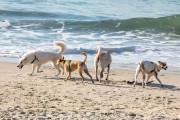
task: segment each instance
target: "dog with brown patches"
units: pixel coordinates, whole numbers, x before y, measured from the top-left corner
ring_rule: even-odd
[[[144,81],[146,86],[149,79],[153,74],[155,77],[162,87],[163,87],[163,85],[158,77],[158,72],[162,69],[166,70],[168,68],[166,62],[159,61],[156,63],[149,61],[147,61],[141,60],[138,64],[136,71],[135,77],[134,88],[137,82],[137,78],[139,73],[141,72],[143,75],[143,79],[142,86],[144,89]],[[147,78],[145,83],[145,76],[147,73]]]
[[[94,62],[95,69],[96,75],[96,79],[100,81],[98,82],[101,82],[101,78],[103,78],[103,73],[105,68],[107,68],[107,75],[105,80],[108,80],[109,73],[110,69],[110,65],[112,61],[111,56],[109,52],[103,52],[101,51],[101,47],[98,47],[97,50],[98,52],[95,57]],[[98,68],[98,63],[101,68],[100,77],[100,78],[99,80],[97,74]]]
[[[78,69],[79,74],[82,78],[82,83],[84,80],[83,74],[82,76],[83,71],[89,76],[92,81],[93,84],[94,82],[91,75],[89,74],[87,66],[85,63],[87,59],[87,54],[84,52],[80,52],[80,54],[85,56],[85,57],[84,61],[69,60],[65,60],[64,57],[57,60],[57,65],[60,65],[64,71],[65,68],[68,73],[68,75],[66,79],[65,80],[71,79],[71,72],[76,71],[74,70]]]

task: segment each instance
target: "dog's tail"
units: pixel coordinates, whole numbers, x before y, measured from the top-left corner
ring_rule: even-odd
[[[97,47],[97,50],[98,54],[97,52],[98,59],[101,53],[101,47]]]
[[[87,59],[87,54],[84,52],[80,52],[80,54],[85,56],[85,58],[83,62],[85,63]]]
[[[136,63],[140,66],[142,66],[142,65],[144,61],[145,60],[142,60]]]
[[[64,42],[58,41],[53,41],[54,45],[60,47],[61,49],[61,51],[59,52],[64,53],[66,49],[66,46]]]
[[[137,63],[137,64],[141,66],[144,61],[145,60],[142,60]]]
[[[98,53],[97,53],[95,57],[94,62],[95,71],[96,71],[96,67],[99,61],[101,53],[103,53],[101,51],[101,47],[100,46],[96,48],[98,49],[96,49]]]

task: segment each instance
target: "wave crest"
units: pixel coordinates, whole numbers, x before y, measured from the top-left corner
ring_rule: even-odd
[[[13,25],[27,25],[27,26],[32,28],[33,29],[45,30],[48,29],[58,29],[64,26],[66,30],[67,31],[72,32],[104,32],[102,31],[109,32],[129,31],[138,30],[151,32],[155,33],[158,32],[171,33],[175,34],[180,35],[180,15],[174,15],[170,16],[157,18],[135,18],[124,20],[110,20],[90,21],[77,21],[57,20],[29,20],[11,21],[12,26]],[[1,25],[0,27],[4,25],[0,24]]]
[[[0,28],[6,28],[12,25],[10,23],[8,20],[3,20],[5,21],[0,21]]]

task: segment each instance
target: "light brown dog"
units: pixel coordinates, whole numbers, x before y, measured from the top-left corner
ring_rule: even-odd
[[[71,79],[71,72],[76,71],[74,70],[78,69],[79,74],[82,78],[82,83],[84,80],[83,74],[82,76],[83,70],[91,79],[93,84],[94,82],[91,75],[90,75],[88,71],[87,66],[85,63],[87,59],[87,54],[85,52],[81,52],[80,54],[85,56],[85,57],[84,61],[69,60],[65,60],[64,57],[57,60],[57,65],[60,65],[64,71],[65,68],[68,73],[68,75],[66,79],[64,80]]]
[[[110,69],[110,65],[112,61],[111,56],[109,52],[102,52],[100,47],[98,47],[97,50],[98,52],[95,57],[94,62],[95,69],[96,75],[96,79],[100,81],[98,82],[101,82],[101,78],[103,78],[103,73],[105,68],[107,68],[107,73],[106,80],[108,80],[109,73]],[[98,63],[101,68],[100,77],[100,78],[99,80],[97,74],[98,68]]]

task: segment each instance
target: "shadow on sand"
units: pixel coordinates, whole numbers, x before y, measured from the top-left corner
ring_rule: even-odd
[[[105,81],[107,80],[101,80],[101,82],[100,82],[95,79],[92,80],[94,80],[94,85],[105,86],[113,87],[124,88],[133,88],[133,85],[134,81],[129,81],[123,80],[124,81],[112,80]],[[152,83],[155,81],[149,81],[145,87],[144,89],[146,89],[146,87],[152,87],[154,89],[159,88],[165,90],[180,91],[180,88],[177,87],[173,85],[163,84],[165,86],[163,87],[158,83]],[[40,78],[44,79],[55,80],[60,80],[64,81],[65,80],[65,76],[64,78],[62,77],[49,77],[45,76]],[[82,83],[82,78],[71,78],[70,80],[66,80],[67,82],[69,81],[73,81],[73,82],[75,81],[81,83]],[[85,78],[84,83],[89,84],[93,84],[91,81],[91,79],[89,79]],[[138,86],[142,86],[142,82],[139,82],[135,85]],[[127,86],[128,85],[130,86]]]

